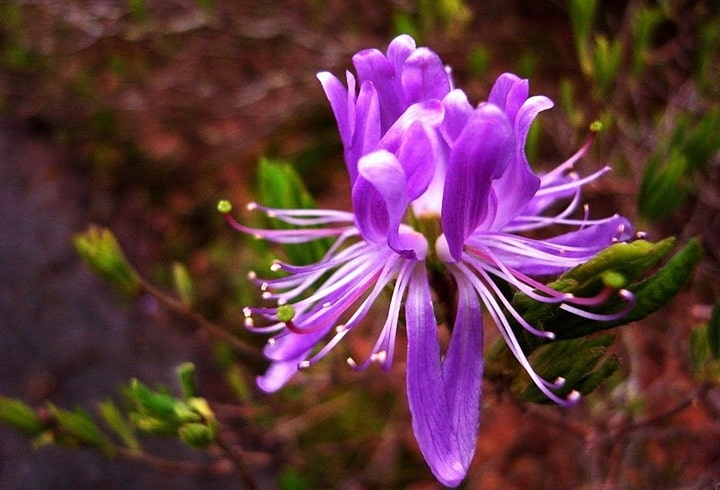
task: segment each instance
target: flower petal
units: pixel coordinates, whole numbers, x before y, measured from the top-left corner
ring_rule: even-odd
[[[400,73],[405,62],[416,48],[415,40],[410,36],[406,34],[400,35],[393,39],[389,45],[387,51],[387,58],[395,68],[396,73]]]
[[[375,86],[379,95],[382,127],[383,131],[390,127],[395,119],[401,115],[406,104],[395,68],[391,62],[379,51],[375,49],[369,49],[358,52],[352,59],[361,83],[371,81]]]
[[[490,104],[483,104],[472,113],[452,149],[449,159],[446,180],[443,195],[441,222],[451,256],[456,260],[460,260],[463,242],[483,220],[492,220],[488,204],[492,183],[505,172],[515,149],[512,129],[505,115],[497,106]],[[512,195],[502,196],[507,199],[513,199]]]
[[[364,237],[369,241],[377,243],[386,240],[391,248],[402,254],[412,255],[412,251],[399,249],[398,235],[400,224],[404,216],[410,201],[407,194],[406,174],[397,158],[390,152],[383,150],[379,150],[361,158],[358,166],[359,176],[352,190],[353,200],[357,225]]]
[[[503,110],[511,121],[514,121],[519,110],[528,97],[529,91],[529,84],[527,80],[510,73],[505,73],[498,77],[491,90],[488,98],[488,102],[496,105]]]
[[[445,108],[445,116],[440,130],[443,137],[448,145],[452,145],[461,133],[468,119],[472,113],[473,109],[469,102],[465,93],[459,89],[455,89],[446,95],[442,101]]]
[[[360,157],[374,150],[380,139],[381,135],[379,102],[377,90],[372,82],[364,82],[361,86],[355,109],[355,124],[351,143],[349,147],[346,147],[346,163],[352,185],[357,177],[357,167]]]
[[[437,54],[427,48],[422,47],[417,49],[407,58],[401,74],[401,80],[406,102],[408,104],[416,103],[434,99],[442,99],[450,90],[450,82],[448,74],[442,62]]]
[[[428,125],[418,121],[412,124],[404,136],[397,153],[397,157],[406,175],[408,194],[409,200],[414,200],[424,193],[433,177],[435,165],[438,159],[437,154],[439,150],[436,134]]]
[[[444,386],[437,328],[432,305],[432,299],[424,263],[419,262],[412,272],[405,306],[408,342],[407,367],[407,383],[408,399],[414,434],[423,455],[436,478],[444,484],[451,487],[457,486],[466,474],[466,456],[461,454],[456,435],[453,429],[448,400]]]
[[[482,313],[479,299],[469,281],[462,274],[456,274],[458,290],[458,304],[456,318],[448,350],[443,365],[443,374],[453,428],[457,437],[461,459],[461,463],[466,471],[469,467],[475,450],[480,417],[481,388],[483,371],[483,360]]]

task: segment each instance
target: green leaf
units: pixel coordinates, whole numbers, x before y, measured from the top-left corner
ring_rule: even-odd
[[[596,389],[599,384],[616,370],[619,365],[617,358],[604,359],[607,347],[612,344],[614,337],[609,335],[588,338],[555,341],[541,347],[530,357],[530,361],[537,373],[546,379],[551,381],[562,377],[565,381],[562,386],[554,392],[562,398],[575,390],[585,395]],[[540,391],[525,371],[521,371],[511,387],[512,392],[520,399],[534,403],[549,403],[553,402]]]
[[[675,241],[669,238],[656,244],[639,240],[631,243],[614,245],[589,262],[572,269],[561,276],[559,280],[548,284],[556,290],[572,293],[579,297],[595,295],[603,286],[602,278],[609,270],[621,274],[630,285],[624,287],[634,295],[634,303],[632,309],[620,319],[611,321],[594,321],[560,309],[559,305],[541,303],[518,293],[513,299],[513,304],[524,318],[535,327],[555,333],[557,339],[567,339],[576,338],[639,320],[651,314],[669,301],[686,284],[702,254],[698,239],[692,239],[653,275],[643,280],[638,279],[657,264],[668,252]],[[523,349],[529,352],[546,341],[528,333],[514,319],[512,323]],[[625,301],[617,295],[591,311],[597,313],[608,314],[619,311],[627,305]]]
[[[158,418],[164,420],[177,420],[177,416],[176,407],[179,402],[176,398],[168,394],[154,391],[141,382],[134,378],[130,383],[131,390],[140,413]]]
[[[87,413],[80,410],[72,411],[60,409],[49,402],[48,407],[60,426],[70,434],[75,437],[80,441],[91,446],[97,447],[107,454],[111,455],[116,451],[113,445],[107,438]]]
[[[0,396],[0,421],[30,436],[37,436],[45,430],[44,424],[33,409],[20,400]]]
[[[271,208],[294,209],[307,209],[316,207],[314,201],[304,185],[301,179],[292,166],[286,163],[262,158],[258,166],[258,183],[259,199],[262,204]],[[324,255],[330,243],[325,239],[321,239],[301,244],[286,244],[283,248],[291,262],[301,265],[319,261]],[[277,229],[292,229],[291,225],[273,219],[270,224]]]
[[[129,421],[122,413],[117,406],[112,400],[108,400],[98,403],[99,413],[105,423],[119,438],[126,447],[133,451],[138,451],[142,448],[136,436],[134,428]]]

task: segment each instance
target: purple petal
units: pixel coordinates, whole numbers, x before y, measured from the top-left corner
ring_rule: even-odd
[[[360,83],[370,81],[376,86],[380,102],[382,129],[385,130],[391,126],[393,122],[402,112],[406,104],[395,68],[389,60],[379,51],[375,49],[367,49],[359,52],[353,56],[353,63],[356,69]]]
[[[407,59],[401,75],[406,104],[410,104],[435,99],[442,99],[450,90],[450,83],[448,75],[442,62],[437,54],[426,48],[417,48]]]
[[[351,138],[351,120],[348,108],[348,89],[333,75],[327,72],[321,72],[316,75],[321,84],[330,104],[337,123],[342,142],[346,147],[349,146]]]
[[[483,361],[482,312],[479,300],[471,284],[462,276],[458,275],[458,301],[457,314],[448,350],[443,365],[443,373],[453,427],[457,436],[462,464],[466,472],[470,464],[475,450],[480,416],[480,408]]]
[[[444,115],[444,108],[441,102],[437,100],[433,100],[412,105],[396,120],[383,136],[381,140],[378,144],[378,147],[389,151],[396,154],[409,127],[419,121],[431,127],[437,127],[442,123]]]
[[[511,121],[514,121],[517,113],[528,97],[529,91],[529,82],[525,79],[521,79],[515,75],[510,73],[503,73],[496,81],[491,90],[488,98],[488,102],[496,105],[503,110]]]
[[[396,73],[400,73],[405,62],[416,48],[415,40],[411,36],[404,34],[406,35],[400,35],[392,40],[388,47],[387,54],[387,58],[395,68]]]
[[[445,116],[440,130],[443,137],[448,145],[452,145],[459,136],[473,111],[472,107],[468,101],[466,94],[462,90],[456,89],[447,94],[443,99],[443,105],[445,109]]]
[[[512,129],[504,113],[492,104],[483,104],[473,112],[451,151],[443,195],[441,222],[451,256],[456,260],[460,259],[463,244],[465,240],[483,220],[492,220],[492,216],[488,214],[491,210],[488,202],[493,181],[501,176],[506,169],[515,149]],[[502,197],[512,200],[512,195]]]
[[[256,378],[256,383],[260,389],[267,393],[272,393],[277,391],[283,387],[298,371],[298,363],[306,358],[311,351],[307,350],[301,357],[287,361],[273,362],[268,368],[264,374]]]
[[[413,200],[424,193],[432,179],[437,158],[436,155],[439,151],[436,134],[431,128],[421,122],[414,122],[405,134],[397,153],[397,157],[406,175],[408,194],[409,200]]]
[[[399,249],[398,235],[400,224],[406,212],[409,202],[407,191],[406,175],[400,163],[394,155],[384,150],[379,150],[361,158],[358,166],[359,176],[352,190],[352,195],[357,225],[363,236],[369,241],[376,243],[387,239],[389,246],[400,253],[411,252]]]
[[[346,148],[346,163],[352,185],[357,177],[357,167],[360,157],[374,150],[380,140],[381,133],[380,120],[380,113],[378,95],[375,87],[371,82],[366,82],[362,84],[355,109],[355,125],[350,146]]]
[[[440,482],[451,487],[457,486],[465,476],[467,469],[466,464],[467,456],[461,453],[452,423],[451,413],[444,385],[437,328],[432,305],[432,298],[424,264],[419,262],[414,269],[409,284],[405,309],[408,341],[407,366],[407,383],[408,399],[414,434],[423,455],[433,473]]]

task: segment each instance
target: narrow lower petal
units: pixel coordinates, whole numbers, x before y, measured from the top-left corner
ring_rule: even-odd
[[[423,263],[418,263],[413,272],[409,284],[405,310],[408,340],[407,369],[407,383],[408,399],[414,434],[423,455],[436,478],[444,484],[451,487],[457,486],[466,475],[467,467],[466,463],[467,457],[461,451],[454,428],[443,376],[436,322],[433,310],[431,293]]]
[[[482,351],[483,347],[481,303],[472,286],[462,275],[458,274],[456,278],[458,290],[458,303],[456,319],[448,350],[443,365],[443,374],[453,426],[457,437],[461,458],[461,462],[466,472],[469,467],[475,450],[480,417],[481,388],[483,371],[483,360]]]
[[[362,156],[374,150],[381,137],[380,109],[378,95],[376,88],[373,83],[365,82],[361,86],[355,109],[355,124],[351,144],[346,148],[346,162],[352,185],[357,177],[357,163]]]

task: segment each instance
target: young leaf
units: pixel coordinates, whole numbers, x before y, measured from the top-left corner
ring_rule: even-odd
[[[119,438],[126,447],[132,451],[139,451],[141,447],[136,435],[133,427],[112,400],[108,400],[98,403],[99,413],[105,423]]]
[[[0,421],[30,436],[36,436],[43,432],[45,428],[42,422],[34,410],[23,402],[19,400],[0,396]]]
[[[91,446],[97,447],[107,454],[112,455],[115,450],[113,445],[102,432],[89,415],[80,410],[72,411],[59,409],[54,405],[49,402],[48,407],[60,426],[70,434],[75,437],[80,441]]]

